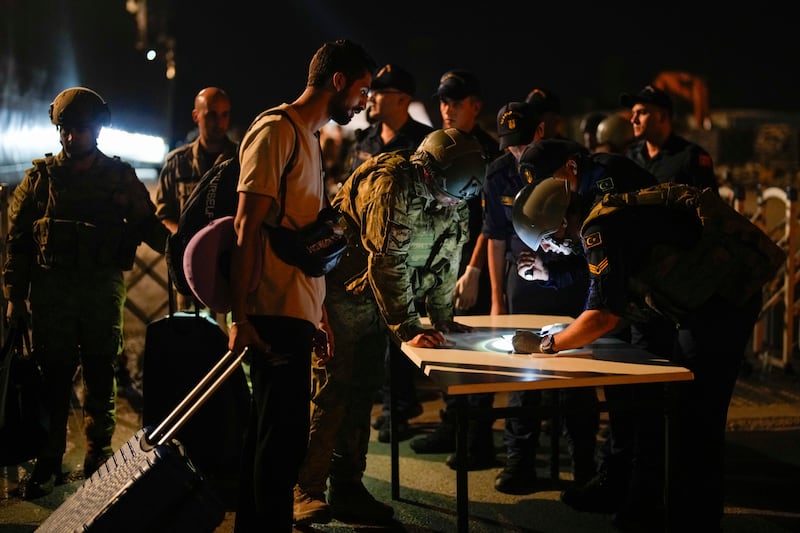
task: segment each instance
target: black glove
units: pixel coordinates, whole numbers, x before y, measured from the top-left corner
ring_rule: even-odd
[[[515,353],[541,353],[540,347],[541,337],[532,331],[524,330],[517,330],[512,338],[512,346]]]

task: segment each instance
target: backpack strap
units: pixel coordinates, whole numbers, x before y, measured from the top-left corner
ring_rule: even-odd
[[[284,108],[272,108],[261,112],[251,122],[248,131],[263,117],[269,115],[280,115],[287,119],[292,126],[295,133],[295,141],[288,161],[280,177],[279,190],[280,202],[279,211],[277,219],[278,226],[285,215],[285,201],[288,187],[286,178],[289,172],[292,170],[296,163],[298,144],[297,140],[298,136],[297,126]],[[241,150],[241,143],[238,148]]]

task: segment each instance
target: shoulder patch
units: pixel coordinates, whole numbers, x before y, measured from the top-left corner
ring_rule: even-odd
[[[594,232],[584,237],[584,246],[588,249],[602,244],[602,238],[600,232]]]
[[[612,177],[607,177],[597,181],[597,187],[600,191],[604,192],[613,191],[615,187],[614,185],[614,181]]]
[[[706,167],[710,168],[712,165],[712,158],[707,154],[701,154],[698,159],[698,165],[701,167]]]

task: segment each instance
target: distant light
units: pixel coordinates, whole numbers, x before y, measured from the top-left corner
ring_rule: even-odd
[[[103,128],[98,138],[98,147],[108,155],[117,155],[124,160],[130,160],[145,163],[162,164],[168,150],[167,144],[162,137],[131,133],[110,128]]]
[[[166,78],[171,80],[175,78],[176,73],[176,69],[174,65],[169,65],[166,70]]]
[[[153,49],[149,49],[146,53],[146,58],[148,61],[152,61],[156,58],[157,54],[155,50]]]

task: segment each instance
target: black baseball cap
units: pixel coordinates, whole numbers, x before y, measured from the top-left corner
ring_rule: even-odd
[[[386,64],[377,71],[371,85],[371,89],[377,91],[388,89],[395,89],[413,96],[416,89],[416,85],[415,80],[412,74],[400,66],[393,64]]]
[[[525,102],[510,102],[501,107],[497,115],[497,130],[500,149],[504,149],[509,146],[516,146],[529,144],[533,139],[537,127],[541,120],[541,115],[537,113],[533,106]]]
[[[574,156],[589,155],[588,151],[583,145],[568,139],[561,139],[552,138],[539,140],[527,147],[520,158],[520,166],[529,182],[538,182],[552,176],[555,171],[565,165],[567,160]]]
[[[432,96],[440,98],[444,97],[456,100],[461,100],[469,96],[481,97],[481,88],[478,79],[472,72],[462,69],[455,69],[444,73],[440,79],[438,89]]]
[[[544,88],[538,87],[531,90],[526,97],[525,101],[533,106],[535,110],[539,113],[551,112],[559,114],[562,112],[560,99],[551,90]]]
[[[673,108],[673,104],[671,98],[663,91],[651,85],[647,85],[636,94],[626,93],[621,93],[619,97],[619,101],[622,106],[630,108],[637,103],[649,103],[663,108],[672,114]]]

